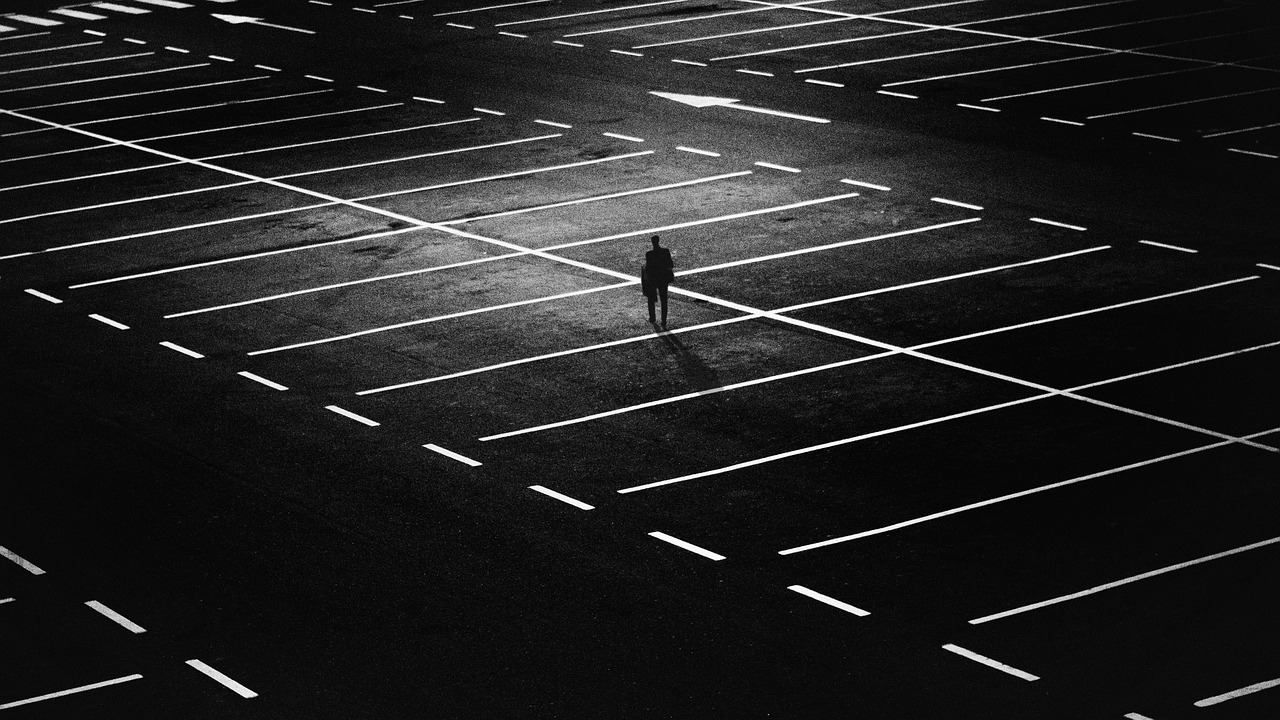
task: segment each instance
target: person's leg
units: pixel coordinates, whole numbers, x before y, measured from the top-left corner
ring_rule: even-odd
[[[647,296],[647,301],[649,318],[649,322],[652,323],[656,322],[655,311],[656,295]]]
[[[658,285],[657,291],[661,301],[661,318],[662,326],[665,327],[667,322],[668,306],[668,287],[666,284]]]

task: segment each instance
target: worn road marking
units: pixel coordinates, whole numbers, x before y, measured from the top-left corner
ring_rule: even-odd
[[[85,603],[87,606],[105,616],[136,634],[144,633],[145,629],[98,601],[93,600]]]

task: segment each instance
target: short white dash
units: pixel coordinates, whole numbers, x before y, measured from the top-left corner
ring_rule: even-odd
[[[791,585],[788,589],[849,613],[859,616],[866,616],[870,614],[868,611],[861,609],[849,604],[800,585]]]
[[[1038,676],[1023,671],[961,647],[951,644],[947,644],[942,646],[946,650],[1028,681],[1034,681],[1039,679]]]
[[[754,165],[767,168],[794,173],[799,173],[802,171],[796,168],[760,161],[754,163]]]
[[[746,69],[737,69],[736,72],[746,74],[769,77],[774,77],[774,74],[769,72]]]
[[[413,96],[413,99],[419,101],[437,104],[445,104],[445,101],[431,98],[417,96]]]
[[[46,574],[44,570],[26,560],[20,556],[4,547],[0,545],[0,556],[4,557],[16,564],[20,567],[35,575],[39,575]]]
[[[1086,228],[1059,222],[1036,217],[1032,217],[1028,219],[1033,222],[1080,231],[1085,231]]]
[[[336,405],[329,405],[324,408],[335,413],[356,421],[370,427],[376,427],[381,424],[363,416],[340,407]]]
[[[37,290],[28,288],[24,290],[24,292],[47,301],[54,304],[62,304],[62,300]]]
[[[477,29],[473,26],[450,22],[445,24],[448,26],[463,29],[472,30]]]
[[[689,65],[699,67],[707,67],[707,64],[705,63],[694,61],[679,59],[672,59],[671,62],[681,64]]]
[[[102,37],[106,37],[107,35],[106,33],[98,31],[85,29],[83,32],[92,35]]]
[[[237,693],[242,697],[247,698],[252,698],[258,695],[254,692],[203,662],[197,659],[187,660],[186,664],[196,669]]]
[[[645,141],[641,138],[608,132],[606,132],[601,134],[607,137],[640,143]]]
[[[1200,700],[1193,704],[1198,707],[1206,707],[1221,703],[1241,696],[1250,694],[1274,687],[1280,686],[1280,679],[1273,679],[1244,687],[1225,693]]]
[[[528,486],[532,490],[561,501],[583,510],[591,510],[595,508],[593,506],[540,485]]]
[[[841,83],[820,80],[814,79],[806,79],[805,82],[812,84],[825,86],[841,88],[845,87],[845,85]]]
[[[720,153],[688,147],[682,146],[677,146],[676,150],[713,157],[721,157]]]
[[[1084,126],[1085,123],[1081,122],[1057,118],[1041,116],[1040,119],[1045,121],[1068,125],[1075,126]]]
[[[235,62],[234,59],[223,56],[215,55],[209,55],[208,57],[211,59],[227,62]]]
[[[406,15],[399,15],[398,17],[402,19],[411,20],[416,19],[412,16]]]
[[[315,4],[323,6],[332,6],[332,3],[321,0],[309,0],[310,4]]]
[[[120,330],[126,330],[130,329],[128,326],[99,314],[94,313],[89,315],[88,317]]]
[[[1123,716],[1129,720],[1153,720],[1153,719],[1141,714],[1134,712],[1136,713],[1128,713]]]
[[[140,673],[91,684],[80,686],[66,690],[56,692],[12,702],[0,704],[0,710],[8,709],[24,705],[104,687],[139,679],[143,677]]]
[[[165,46],[165,50],[183,54],[189,54],[190,50],[182,48],[170,46]]]
[[[7,20],[22,22],[44,27],[60,26],[63,22],[28,15],[14,14],[4,15]]]
[[[260,69],[275,72],[281,72],[280,68],[262,65],[256,65],[253,67]]]
[[[66,8],[60,8],[48,11],[52,13],[85,20],[99,20],[106,19],[107,16]]]
[[[280,384],[267,379],[248,371],[242,371],[237,373],[238,375],[254,381],[280,391],[289,390],[286,386]]]
[[[0,598],[0,604],[4,604],[14,602],[16,598],[9,597],[11,598]]]
[[[142,40],[131,38],[123,38],[124,42],[141,45],[145,45],[148,43]]]
[[[541,124],[564,129],[569,129],[573,127],[567,124],[543,120],[539,119],[535,119],[533,122]]]
[[[387,90],[375,87],[363,85],[357,85],[358,89],[381,93],[387,93]]]
[[[305,75],[306,78],[325,82],[333,82],[333,80],[329,78],[320,76],[310,75]]]
[[[353,7],[352,10],[360,12],[370,13],[372,14],[377,12],[376,10],[358,7]]]
[[[169,341],[161,341],[160,345],[188,356],[199,359],[205,357],[204,355]]]
[[[1262,268],[1271,270],[1280,271],[1280,266],[1262,263],[1257,263],[1256,266]]]
[[[725,556],[719,554],[684,541],[664,533],[655,531],[647,534],[653,537],[707,558],[717,561],[726,559]]]
[[[498,116],[504,116],[506,113],[490,109],[476,107],[472,110],[483,113]]]
[[[499,31],[499,34],[505,36],[524,39],[530,37],[524,34],[514,33],[506,31]]]
[[[580,48],[585,46],[583,44],[579,43],[572,42],[560,40],[556,40],[552,43],[561,45]]]
[[[1132,132],[1131,134],[1135,136],[1140,137],[1164,141],[1171,142],[1182,142],[1179,139],[1170,137],[1140,132]]]
[[[616,49],[611,49],[610,52],[612,53],[635,57],[644,57],[644,54],[636,52]]]
[[[976,105],[965,103],[957,103],[956,106],[990,112],[1001,112],[1001,109],[985,106]]]
[[[891,191],[890,187],[859,181],[848,179],[843,179],[839,181],[842,183],[878,190],[883,191]]]
[[[84,603],[89,607],[136,634],[144,633],[145,629],[98,601],[94,600]]]
[[[1235,148],[1227,148],[1228,151],[1244,154],[1272,159],[1275,159],[1279,156],[1272,154]]]
[[[938,197],[934,197],[930,200],[934,202],[975,210],[982,210],[984,207],[968,203]]]
[[[1148,240],[1138,240],[1139,243],[1162,248],[1193,254],[1198,252],[1197,250]]]
[[[483,465],[480,462],[444,448],[437,445],[428,443],[423,445],[423,447],[432,451],[463,463],[473,467]]]
[[[918,99],[919,96],[910,94],[882,90],[878,90],[877,93],[890,96],[911,99]]]

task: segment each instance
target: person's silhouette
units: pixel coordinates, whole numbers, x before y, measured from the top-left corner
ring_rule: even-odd
[[[668,285],[674,281],[674,263],[669,249],[660,247],[659,235],[651,236],[653,249],[646,252],[644,265],[641,272],[643,294],[647,297],[650,324],[656,322],[655,305],[660,298],[661,304],[661,325],[665,328],[667,323],[668,307]]]

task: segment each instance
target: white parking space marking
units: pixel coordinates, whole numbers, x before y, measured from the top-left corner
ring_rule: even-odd
[[[1086,124],[1082,122],[1050,117],[1042,117],[1040,119],[1045,121],[1072,126],[1083,126]]]
[[[11,598],[0,598],[0,604],[5,604],[10,603],[15,601],[15,598],[9,597]]]
[[[937,197],[932,197],[930,201],[973,210],[983,210],[984,207],[968,203]]]
[[[87,206],[80,206],[19,217],[0,220],[0,224],[16,223],[34,219],[74,213],[151,201],[218,190],[255,184],[256,180],[249,180],[157,195],[139,197]]]
[[[60,8],[48,11],[53,14],[57,14],[77,19],[94,21],[97,20],[107,19],[107,16],[66,8]]]
[[[150,170],[179,165],[183,163],[173,161],[99,173],[37,182],[28,184],[0,187],[0,193],[4,192],[58,184],[71,182],[75,182]]]
[[[146,632],[144,628],[98,601],[93,600],[85,603],[87,606],[136,634],[140,634]]]
[[[229,157],[243,157],[249,155],[310,146],[368,138],[447,126],[472,122],[479,122],[481,118],[466,118],[457,120],[438,122],[388,130],[341,136],[319,140],[296,143],[208,156],[202,156],[197,159],[204,160],[222,159]],[[395,103],[366,109],[379,109],[402,106],[404,103]]]
[[[1280,266],[1262,263],[1259,263],[1255,265],[1265,269],[1274,270],[1280,270]]]
[[[791,585],[788,589],[816,600],[846,612],[862,617],[871,614],[867,611],[800,585]]]
[[[738,15],[773,11],[775,9],[766,7],[731,11],[688,18],[640,23],[610,28],[567,34],[563,37],[575,37],[620,32],[636,29],[643,29],[658,26],[696,22]]]
[[[283,180],[363,168],[427,158],[463,153],[540,141],[563,137],[563,134],[556,133],[518,139],[432,152],[374,161],[370,161],[341,166],[275,176],[265,179],[278,180]]]
[[[965,77],[1017,69],[1021,69],[1082,60],[1119,54],[1119,50],[1101,53],[1096,53],[1052,60],[1034,62],[970,71],[886,83],[881,87],[891,87]],[[1008,42],[1000,42],[987,45],[959,49],[961,50],[1013,44]]]
[[[87,316],[109,326],[121,330],[126,330],[130,329],[129,326],[99,314],[94,313]]]
[[[174,133],[137,139],[132,142],[147,142],[220,132],[255,127],[326,117],[364,112],[400,106],[405,103],[387,103],[378,105],[361,107],[285,118],[204,129],[179,133]],[[330,89],[316,92],[331,92]],[[249,154],[254,151],[248,151],[243,154]]]
[[[179,9],[194,7],[190,4],[174,0],[133,0],[131,1],[168,8]]]
[[[848,179],[841,179],[840,182],[843,183],[881,191],[891,191],[890,187],[859,181]]]
[[[111,3],[104,2],[100,3],[93,3],[92,7],[133,15],[147,14],[151,11],[145,9]]]
[[[981,624],[1094,594],[1164,574],[1275,544],[1280,542],[1280,536],[1258,542],[1147,572],[1135,575],[1077,592],[970,620],[970,624]]]
[[[1153,719],[1138,713],[1127,713],[1124,717],[1130,720],[1153,720]]]
[[[23,569],[34,575],[41,575],[46,574],[44,570],[8,549],[0,545],[0,556],[5,558],[16,564]]]
[[[140,673],[64,690],[22,700],[0,704],[0,710],[8,709],[20,706],[74,694],[93,690],[139,679],[143,677]]]
[[[472,467],[482,466],[481,462],[444,448],[438,445],[429,443],[422,446],[432,451],[460,462]]]
[[[799,173],[802,171],[798,168],[760,161],[754,163],[754,165],[771,169],[792,173]]]
[[[604,13],[612,13],[626,10],[639,9],[667,5],[688,3],[693,0],[661,0],[663,1],[626,6],[620,6],[606,9],[559,15],[513,21],[496,24],[494,27],[500,27],[540,22],[544,22]]]
[[[104,41],[90,41],[88,42],[80,43],[21,51],[6,53],[0,53],[0,58],[3,58],[34,54],[57,51],[67,49],[99,45]]]
[[[7,75],[28,72],[40,71],[65,67],[77,66],[150,56],[155,55],[154,51],[147,52],[93,59],[67,62],[10,70],[0,71],[0,75]]]
[[[727,557],[679,539],[665,533],[655,531],[647,534],[655,538],[715,561],[723,560]]]
[[[1168,142],[1172,142],[1176,143],[1181,141],[1180,139],[1159,135],[1141,132],[1133,132],[1130,134],[1137,137],[1141,137]]]
[[[326,409],[370,427],[379,427],[380,423],[336,405],[328,405],[324,407]]]
[[[39,17],[19,14],[10,14],[4,16],[6,20],[25,23],[40,26],[49,27],[62,25],[61,21],[57,21]]]
[[[1272,154],[1247,150],[1235,148],[1228,148],[1228,151],[1244,154],[1272,159],[1277,159],[1279,156]]]
[[[1060,86],[998,96],[983,98],[980,102],[992,102],[1009,99],[1033,96],[1099,86],[1167,76],[1207,70],[1212,69],[1217,66],[1186,68],[1176,70],[1115,78],[1098,81]]]
[[[88,83],[165,73],[200,68],[209,67],[212,63],[199,63],[197,64],[130,73],[68,81],[0,90],[0,94],[19,92]]]
[[[1279,127],[1280,123],[1272,123],[1264,125],[1254,126],[1232,130],[1210,133],[1202,135],[1203,138],[1210,138],[1223,136]]]
[[[1280,86],[1262,89],[1223,94],[1183,101],[1110,112],[1087,116],[1087,119],[1095,119],[1140,113],[1149,111],[1209,102],[1217,100],[1280,91]]]
[[[582,510],[591,510],[595,507],[591,505],[540,485],[529,486],[530,489],[568,504]]]
[[[54,304],[60,304],[64,301],[55,297],[34,289],[29,288],[24,290],[26,293]]]
[[[439,17],[460,14],[489,11],[490,10],[521,6],[550,3],[553,0],[525,0],[521,2],[508,3],[454,11],[433,14],[433,17]],[[423,0],[409,0],[409,2],[395,2],[384,3],[374,6],[377,7],[405,4],[412,2],[420,2]]]
[[[199,353],[172,342],[168,341],[163,341],[159,343],[162,346],[193,358],[200,359],[204,358],[205,356]]]
[[[544,120],[536,119],[532,122],[540,124],[566,129],[570,129],[574,126],[567,124]]]
[[[1152,241],[1146,240],[1138,240],[1139,243],[1162,248],[1193,254],[1198,253],[1198,250]]]
[[[953,644],[944,644],[942,648],[959,655],[1027,681],[1034,681],[1040,679],[1036,675],[1026,672]]]
[[[187,660],[186,664],[198,670],[228,688],[232,690],[245,699],[250,698],[257,697],[257,693],[253,692],[243,685],[233,680],[224,674],[205,663],[197,659]]]
[[[1033,222],[1079,231],[1086,231],[1085,227],[1078,226],[1055,221],[1037,217],[1032,217],[1028,219]]]
[[[682,146],[677,146],[675,150],[712,157],[721,157],[720,153],[694,148]]]
[[[1280,678],[1261,682],[1197,701],[1193,704],[1197,707],[1207,707],[1246,695],[1258,692],[1264,690],[1280,686]]]
[[[236,374],[261,384],[279,391],[284,391],[288,390],[288,387],[270,380],[248,371],[241,371]]]
[[[875,91],[879,94],[908,99],[918,99],[920,96],[905,93],[882,90]]]
[[[204,88],[255,81],[269,78],[271,76],[253,76],[243,78],[181,86],[148,91],[143,91],[87,98],[14,108],[19,111],[25,111],[111,100],[130,98],[179,91]]]

